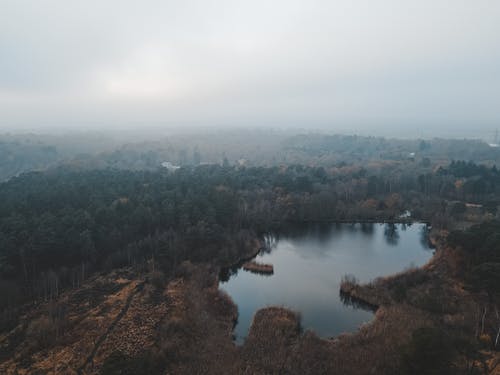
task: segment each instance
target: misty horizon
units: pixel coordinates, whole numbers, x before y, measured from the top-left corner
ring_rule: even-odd
[[[490,127],[478,130],[473,127],[454,129],[439,129],[435,127],[428,128],[422,125],[417,125],[405,128],[400,126],[381,126],[374,129],[360,127],[336,126],[329,124],[314,127],[268,124],[264,123],[259,126],[254,124],[245,125],[232,123],[228,124],[173,123],[169,124],[161,123],[155,124],[138,122],[131,124],[119,124],[115,125],[91,123],[53,126],[48,125],[30,126],[0,127],[0,135],[20,135],[61,136],[76,136],[81,135],[96,136],[100,134],[120,139],[124,142],[130,143],[154,140],[158,137],[166,138],[172,136],[234,133],[235,134],[253,133],[293,135],[310,134],[373,137],[380,137],[390,139],[422,139],[426,140],[439,139],[468,139],[491,143],[498,141],[498,128]]]

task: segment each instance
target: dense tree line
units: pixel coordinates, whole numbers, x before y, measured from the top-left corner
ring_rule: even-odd
[[[183,260],[230,262],[236,260],[247,242],[258,234],[292,221],[331,220],[343,220],[364,217],[371,219],[376,211],[380,217],[390,218],[402,209],[400,200],[391,196],[370,208],[360,208],[359,202],[381,193],[360,188],[366,181],[366,171],[357,171],[339,176],[327,173],[323,168],[308,168],[300,166],[285,168],[236,168],[211,165],[194,168],[183,168],[174,173],[163,171],[133,171],[111,170],[79,171],[63,168],[45,172],[28,173],[0,185],[0,272],[3,280],[15,280],[25,288],[25,293],[37,296],[50,296],[58,293],[60,288],[66,285],[77,285],[93,270],[104,267],[110,268],[144,261],[153,257],[169,270]]]
[[[3,283],[15,283],[4,289],[3,305],[11,305],[20,294],[48,298],[57,294],[65,286],[78,285],[90,274],[96,270],[141,263],[153,259],[168,272],[185,259],[225,264],[237,261],[252,239],[267,231],[283,228],[290,223],[315,221],[394,220],[405,210],[411,210],[414,218],[435,222],[444,221],[450,209],[445,202],[449,198],[460,198],[455,174],[456,162],[447,169],[419,174],[425,167],[410,169],[400,164],[372,167],[339,166],[328,168],[293,165],[286,167],[256,167],[242,168],[214,165],[181,168],[174,173],[161,169],[153,171],[99,170],[86,170],[63,168],[24,174],[0,185],[0,275]],[[450,190],[442,189],[450,183]]]
[[[500,150],[494,147],[490,147],[487,143],[477,140],[444,139],[436,138],[428,140],[416,139],[402,139],[349,135],[300,134],[288,138],[283,142],[284,150],[288,155],[290,159],[310,162],[314,159],[317,164],[343,161],[351,163],[363,160],[418,160],[422,161],[428,159],[437,161],[457,159],[471,160],[475,162],[498,162],[500,157]]]
[[[369,162],[386,162],[391,161],[406,162],[411,169],[417,166],[431,167],[453,159],[464,159],[487,165],[491,165],[500,162],[500,148],[491,147],[486,143],[478,140],[416,139],[393,139],[378,137],[314,134],[297,134],[293,131],[219,129],[218,131],[201,131],[194,133],[184,132],[167,136],[151,132],[110,134],[85,132],[62,135],[0,135],[0,182],[26,171],[46,169],[57,164],[71,165],[89,169],[101,169],[112,168],[134,170],[154,170],[166,161],[182,166],[206,164],[223,164],[224,160],[230,165],[263,166],[293,165],[297,164],[330,167],[336,165],[351,165]]]
[[[0,137],[0,182],[18,174],[25,172],[38,169],[44,169],[54,164],[61,159],[55,147],[43,144],[12,141],[2,141]]]

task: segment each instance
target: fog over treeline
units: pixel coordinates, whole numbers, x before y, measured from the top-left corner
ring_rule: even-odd
[[[490,166],[500,163],[500,148],[481,139],[417,138],[406,138],[337,134],[333,132],[286,128],[279,129],[265,128],[181,128],[166,129],[162,127],[119,131],[106,129],[99,131],[70,130],[42,133],[10,133],[0,134],[0,182],[26,172],[51,170],[63,167],[74,170],[111,169],[152,171],[166,168],[193,167],[201,165],[222,165],[236,167],[268,167],[302,165],[313,165],[329,168],[373,163],[378,164],[407,163],[433,165],[447,165],[450,160],[466,160]]]
[[[480,140],[489,143],[496,143],[500,138],[500,125],[492,124],[486,126],[468,125],[453,127],[447,127],[439,125],[432,126],[428,124],[397,125],[383,124],[376,126],[367,124],[363,125],[359,124],[349,126],[345,123],[329,122],[322,123],[316,122],[300,125],[294,123],[258,122],[250,122],[242,120],[240,122],[217,124],[197,122],[150,123],[146,121],[142,123],[124,123],[120,124],[104,123],[78,123],[69,122],[64,125],[21,125],[0,127],[0,135],[14,136],[62,137],[98,138],[102,142],[102,138],[113,139],[115,144],[150,140],[177,135],[209,134],[230,132],[243,134],[247,132],[265,133],[300,134],[314,133],[329,135],[341,135],[406,139],[431,139],[435,138]]]

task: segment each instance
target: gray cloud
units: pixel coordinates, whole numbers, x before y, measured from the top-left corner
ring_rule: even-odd
[[[498,100],[500,91],[500,2],[493,0],[424,0],[417,2],[360,0],[356,1],[241,0],[127,1],[3,0],[0,7],[0,127],[8,129],[54,125],[77,126],[84,124],[119,126],[125,124],[174,123],[263,125],[268,124],[374,130],[383,126],[405,128],[481,129],[486,132],[498,126],[500,119]]]

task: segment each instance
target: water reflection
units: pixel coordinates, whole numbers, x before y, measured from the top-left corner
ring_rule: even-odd
[[[388,244],[392,246],[397,246],[399,240],[398,225],[397,225],[393,223],[387,223],[386,225],[385,223],[384,234],[387,244]],[[400,226],[404,225],[406,224],[400,224]]]
[[[342,332],[355,330],[362,323],[370,320],[372,316],[371,310],[355,301],[349,300],[339,294],[339,284],[343,275],[352,274],[362,282],[370,281],[376,277],[398,272],[411,265],[420,265],[426,262],[433,253],[429,250],[428,241],[423,240],[427,232],[423,224],[404,226],[400,224],[343,224],[304,226],[290,229],[279,234],[271,234],[265,237],[266,248],[254,259],[260,263],[272,264],[274,268],[274,275],[266,277],[241,270],[239,266],[221,272],[221,288],[227,291],[239,307],[239,320],[234,332],[240,343],[247,334],[254,313],[260,308],[271,305],[283,305],[301,312],[303,326],[307,329],[312,329],[322,336],[327,337],[335,336]]]
[[[368,311],[372,311],[375,312],[377,308],[376,306],[371,305],[371,304],[353,297],[349,294],[347,294],[341,291],[339,291],[339,297],[341,301],[345,306],[349,306],[355,309],[360,309]]]
[[[362,232],[367,235],[373,235],[375,230],[374,223],[361,223],[360,226]]]

